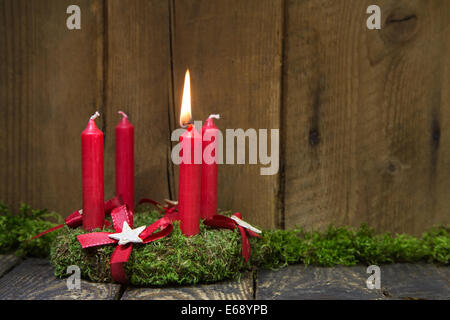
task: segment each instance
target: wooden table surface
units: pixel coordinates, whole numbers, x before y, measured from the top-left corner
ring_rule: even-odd
[[[53,274],[53,269],[48,260],[29,258],[23,260],[11,255],[0,255],[0,300],[12,299],[17,300],[50,299],[50,300],[85,299],[197,299],[286,299],[290,300],[327,299],[376,299],[380,300],[391,299],[450,299],[450,267],[427,264],[401,264],[381,265],[381,289],[367,290],[366,283],[367,277],[366,266],[340,267],[329,268],[298,265],[293,265],[278,271],[260,270],[242,275],[240,281],[227,281],[215,284],[184,287],[156,288],[140,288],[115,284],[103,284],[81,281],[81,290],[68,290],[65,279],[56,278]]]

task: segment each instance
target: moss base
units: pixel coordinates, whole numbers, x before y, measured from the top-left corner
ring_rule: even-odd
[[[167,237],[144,245],[135,243],[129,259],[125,266],[127,276],[131,284],[139,286],[160,286],[172,284],[181,285],[214,282],[225,279],[237,278],[245,267],[241,252],[241,238],[238,230],[212,229],[201,224],[199,234],[192,237],[183,236],[179,227],[179,223],[175,221],[173,232]],[[57,276],[65,276],[68,265],[76,265],[80,267],[83,278],[96,282],[107,282],[111,281],[109,262],[113,251],[116,246],[112,245],[83,249],[75,236],[85,232],[80,228],[73,229],[65,227],[60,233],[51,249],[51,259]],[[134,226],[149,225],[162,216],[156,211],[135,213],[134,220]]]

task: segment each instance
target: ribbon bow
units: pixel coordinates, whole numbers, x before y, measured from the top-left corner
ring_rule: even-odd
[[[127,280],[124,268],[124,263],[128,261],[130,255],[132,250],[132,242],[145,244],[162,238],[170,234],[173,229],[173,224],[174,215],[166,215],[146,228],[142,227],[132,230],[133,222],[133,213],[127,209],[125,204],[114,209],[111,213],[115,233],[105,232],[96,232],[78,235],[77,238],[83,248],[112,244],[118,244],[113,253],[110,262],[111,275],[114,280],[121,283],[126,283]],[[159,229],[161,230],[155,234],[154,232]]]
[[[204,221],[204,224],[213,227],[229,229],[233,229],[238,228],[240,232],[242,240],[242,255],[246,264],[250,257],[251,252],[251,248],[248,236],[253,237],[261,238],[261,236],[257,233],[261,233],[261,231],[255,228],[246,222],[242,220],[242,215],[238,212],[229,217],[221,215],[215,215],[211,218]]]
[[[75,211],[67,217],[65,218],[64,223],[42,232],[26,241],[29,241],[40,237],[46,234],[59,229],[66,225],[71,228],[75,228],[82,225],[82,209]],[[111,214],[112,210],[117,207],[123,204],[123,200],[120,196],[116,196],[104,202],[105,214],[107,215]],[[109,221],[105,220],[105,227],[110,225]]]

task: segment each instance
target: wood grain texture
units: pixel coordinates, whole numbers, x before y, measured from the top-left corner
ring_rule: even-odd
[[[267,300],[265,299],[288,300],[373,300],[386,299],[380,290],[369,290],[366,286],[366,281],[369,276],[366,272],[366,266],[342,267],[338,267],[328,268],[298,265],[294,265],[277,271],[258,271],[257,284],[256,299]]]
[[[37,1],[15,0],[0,0],[0,84],[0,173],[0,199],[9,204],[16,209],[20,200],[40,209],[46,207],[66,215],[81,207],[81,151],[80,134],[85,127],[90,116],[101,104],[102,78],[102,0],[82,0],[77,2],[82,12],[81,30],[68,30],[66,26],[66,8],[74,1],[64,0],[45,0]]]
[[[99,299],[109,300],[117,298],[119,294],[120,285],[116,284],[104,284],[92,283],[82,280],[80,290],[68,290],[66,282],[66,279],[61,279],[54,277],[53,268],[47,260],[39,259],[29,258],[16,267],[0,279],[0,300],[101,300]]]
[[[450,299],[450,287],[448,279],[441,272],[449,273],[450,267],[442,267],[438,268],[429,264],[395,264],[391,265],[384,265],[380,266],[381,272],[381,285],[384,292],[392,299],[411,299],[415,300],[420,299],[445,300]]]
[[[107,36],[106,71],[105,81],[106,85],[105,110],[106,121],[105,168],[105,185],[106,193],[110,195],[114,194],[115,182],[115,128],[121,117],[117,112],[121,110],[128,114],[131,122],[135,128],[135,195],[136,201],[145,196],[160,201],[171,196],[169,183],[171,174],[170,151],[170,134],[169,117],[171,93],[170,48],[170,33],[169,1],[152,0],[154,1],[138,0],[128,1],[114,0],[106,2],[107,20]]]
[[[188,287],[166,288],[137,288],[129,287],[124,293],[121,299],[124,300],[246,300],[253,299],[253,278],[252,273],[247,273],[241,276],[240,281],[227,281],[214,284],[192,286]]]
[[[0,277],[1,277],[19,263],[20,263],[21,259],[14,255],[0,255]]]
[[[408,232],[418,234],[436,223],[446,224],[450,223],[448,191],[450,187],[450,135],[448,130],[450,118],[450,2],[418,0],[409,1],[383,0],[375,2],[382,8],[382,30],[370,30],[366,29],[366,9],[374,1],[288,0],[287,4],[283,101],[284,110],[282,124],[285,131],[285,191],[284,206],[286,227],[292,227],[296,224],[307,227],[323,228],[330,223],[358,226],[365,222],[380,231]]]
[[[437,266],[438,271],[442,274],[449,284],[450,286],[450,268],[447,266]]]
[[[262,129],[279,128],[281,60],[282,1],[265,0],[233,1],[226,0],[208,1],[182,1],[173,2],[173,23],[172,34],[173,44],[174,114],[172,121],[172,127],[178,127],[184,77],[186,69],[190,68],[191,78],[192,112],[195,120],[205,120],[209,114],[221,114],[221,119],[214,122],[224,134],[226,129],[247,128]],[[262,227],[274,227],[277,220],[277,211],[278,175],[264,176],[260,175],[260,165],[221,165],[219,169],[218,204],[220,208],[242,212],[244,219]]]

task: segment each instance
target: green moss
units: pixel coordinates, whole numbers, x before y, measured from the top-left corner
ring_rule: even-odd
[[[421,238],[403,234],[392,235],[388,233],[377,234],[366,225],[362,225],[358,230],[353,231],[346,227],[337,227],[331,226],[323,233],[314,231],[306,232],[299,228],[292,230],[268,230],[263,233],[263,239],[255,243],[252,258],[252,263],[258,266],[272,269],[276,269],[294,263],[300,263],[327,266],[341,265],[348,266],[359,263],[366,264],[375,264],[399,262],[417,262],[422,261],[448,264],[450,257],[450,235],[448,227],[437,227],[425,232]]]
[[[239,277],[241,271],[254,267],[275,269],[296,263],[311,264],[323,266],[366,264],[377,264],[399,262],[417,262],[421,261],[448,264],[450,257],[450,228],[443,226],[434,228],[419,237],[404,234],[392,235],[387,233],[377,234],[365,224],[355,231],[346,227],[330,227],[324,232],[308,231],[298,228],[291,230],[267,230],[263,232],[262,239],[251,238],[252,255],[249,264],[245,265],[241,253],[242,245],[239,230],[214,229],[200,224],[200,234],[187,238],[182,235],[177,222],[172,233],[167,237],[145,245],[135,244],[129,260],[125,267],[130,282],[135,285],[150,286],[160,286],[164,285],[206,283]],[[82,249],[75,236],[85,232],[80,228],[72,229],[67,227],[29,242],[24,241],[41,232],[56,225],[46,219],[59,217],[44,210],[31,210],[29,206],[22,205],[18,215],[11,215],[7,207],[0,204],[0,254],[16,250],[21,254],[44,256],[51,250],[51,260],[55,267],[55,274],[62,277],[66,275],[67,266],[76,264],[80,267],[83,278],[98,282],[111,282],[109,263],[115,245],[110,245],[86,249]],[[147,206],[139,206],[134,217],[134,226],[149,225],[161,216],[159,212],[153,211]]]
[[[51,244],[57,235],[57,232],[51,233],[43,237],[30,241],[26,241],[43,231],[51,228],[63,222],[61,216],[56,213],[47,211],[46,209],[40,210],[32,209],[27,205],[21,203],[18,214],[13,215],[5,204],[0,202],[0,253],[9,253],[14,252],[20,256],[26,256],[47,257],[49,254]]]

